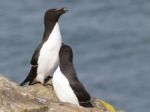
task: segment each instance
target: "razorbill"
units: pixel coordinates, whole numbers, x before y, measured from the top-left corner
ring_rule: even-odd
[[[63,102],[66,102],[78,105],[85,107],[93,107],[91,103],[90,102],[91,97],[82,84],[79,80],[77,76],[76,72],[74,68],[73,61],[73,53],[71,47],[67,45],[62,45],[60,49],[59,56],[59,60],[60,62],[58,67],[54,73],[53,75],[52,82],[54,90],[59,100]]]
[[[60,8],[58,9],[48,9],[45,14],[44,19],[45,30],[44,31],[43,37],[40,43],[36,49],[33,55],[31,60],[31,64],[32,66],[30,71],[28,75],[24,81],[20,84],[22,86],[29,82],[29,85],[33,84],[38,82],[44,84],[47,78],[51,76],[52,76],[58,65],[59,61],[59,52],[62,42],[62,40],[59,27],[58,21],[61,15],[67,12],[68,10],[65,8]]]

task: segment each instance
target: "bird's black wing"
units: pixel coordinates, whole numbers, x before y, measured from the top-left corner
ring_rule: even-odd
[[[34,52],[30,62],[31,65],[33,65],[37,66],[38,64],[38,60],[40,51],[43,44],[43,42],[41,42],[38,46]]]
[[[87,92],[85,88],[78,78],[75,71],[74,67],[70,65],[67,69],[66,75],[67,74],[66,76],[69,80],[70,85],[74,91],[74,92],[78,98],[79,101],[82,102],[89,101],[90,100],[90,96],[88,92]]]
[[[90,95],[85,88],[78,78],[75,71],[74,67],[69,67],[68,70],[68,74],[70,75],[67,75],[67,78],[69,78],[69,81],[70,85],[78,99],[81,106],[86,107],[93,107],[93,106],[90,101],[91,100],[91,96]]]
[[[90,95],[89,94],[81,82],[76,78],[72,79],[75,81],[71,81],[70,85],[74,91],[74,92],[78,98],[79,102],[85,102],[90,101]]]

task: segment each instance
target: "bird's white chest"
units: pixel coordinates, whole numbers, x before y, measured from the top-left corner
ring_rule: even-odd
[[[59,65],[58,67],[54,73],[53,77],[52,82],[54,89],[55,92],[60,101],[65,102],[71,103],[74,104],[79,105],[78,100],[74,92],[69,84],[69,83],[68,79],[64,76],[60,70]]]
[[[36,80],[41,82],[42,84],[44,80],[48,75],[53,75],[53,74],[57,67],[59,63],[59,52],[61,45],[62,42],[59,26],[57,22],[53,30],[49,36],[48,40],[44,43],[40,51],[38,60],[38,64],[37,75]]]

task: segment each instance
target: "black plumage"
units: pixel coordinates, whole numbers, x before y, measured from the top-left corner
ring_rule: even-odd
[[[91,99],[90,95],[85,88],[78,78],[73,64],[73,53],[71,47],[67,45],[62,45],[62,46],[59,53],[60,63],[60,69],[61,71],[65,76],[68,80],[70,85],[78,99],[79,102],[81,106],[88,107],[93,107],[91,103],[90,104],[90,99]]]

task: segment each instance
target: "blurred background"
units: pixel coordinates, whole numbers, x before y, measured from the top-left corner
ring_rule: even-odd
[[[91,95],[102,99],[114,105],[119,109],[123,109],[129,112],[149,112],[150,110],[150,64],[150,0],[76,0],[63,0],[59,1],[45,0],[0,0],[0,73],[5,74],[5,76],[18,83],[24,80],[28,73],[30,68],[30,60],[35,49],[41,40],[44,31],[43,18],[46,9],[51,8],[57,8],[65,6],[69,8],[69,12],[61,17],[59,22],[60,24],[62,37],[64,42],[72,46],[74,53],[74,63],[78,76]]]

